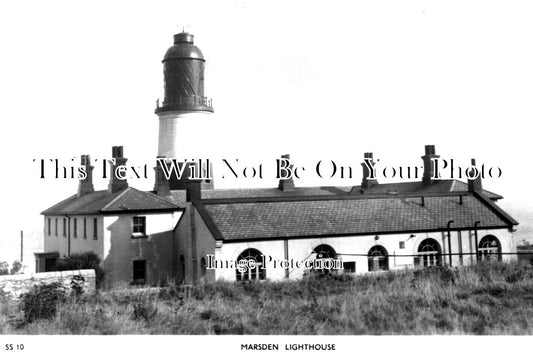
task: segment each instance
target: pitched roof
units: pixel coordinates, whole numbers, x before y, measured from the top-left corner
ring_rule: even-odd
[[[420,196],[406,195],[367,195],[336,197],[321,196],[289,199],[285,198],[257,199],[242,199],[202,201],[196,203],[199,212],[216,239],[231,241],[240,241],[266,239],[374,234],[426,231],[445,231],[449,220],[453,220],[452,229],[472,229],[476,221],[480,221],[478,228],[494,228],[509,227],[518,223],[496,206],[494,202],[475,193],[448,193],[447,195],[439,194],[424,197],[424,205]]]
[[[364,194],[391,194],[414,193],[422,194],[431,193],[463,192],[468,192],[468,184],[458,180],[452,179],[447,180],[434,180],[429,184],[425,184],[421,181],[394,183],[376,184],[364,190]],[[484,189],[480,192],[489,199],[501,199],[504,197]],[[354,186],[350,194],[360,194],[361,186]]]
[[[277,188],[259,188],[237,189],[224,189],[202,190],[202,199],[225,199],[255,197],[281,197],[304,196],[333,195],[344,195],[348,194],[359,195],[361,186],[327,186],[323,187],[297,187],[292,191],[283,191]],[[434,180],[428,185],[423,184],[422,181],[379,184],[374,185],[364,190],[364,194],[390,194],[417,193],[421,194],[432,193],[465,192],[468,191],[468,185],[461,181],[453,179],[447,180]],[[486,190],[482,190],[482,194],[491,199],[501,199],[501,196]]]
[[[155,210],[175,210],[179,208],[178,206],[152,193],[142,191],[129,187],[122,192],[122,193],[100,210],[101,212],[106,213],[115,212],[132,211]]]
[[[179,199],[178,194],[163,198],[151,192],[146,192],[130,187],[128,187],[117,192],[111,193],[107,190],[98,191],[81,196],[74,195],[51,207],[42,212],[43,215],[81,215],[128,212],[151,211],[159,211],[178,210],[183,207],[178,204]]]

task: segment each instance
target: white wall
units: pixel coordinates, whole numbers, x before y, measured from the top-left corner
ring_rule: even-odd
[[[324,244],[329,245],[339,254],[338,258],[345,262],[356,261],[356,273],[368,273],[368,260],[367,255],[372,246],[379,245],[385,248],[389,255],[389,270],[395,270],[414,267],[414,255],[417,255],[419,245],[425,238],[432,238],[438,242],[443,253],[449,253],[447,232],[433,232],[429,233],[377,235],[295,239],[288,240],[288,252],[289,260],[302,261],[310,258],[315,247]],[[244,242],[224,242],[220,248],[216,249],[215,258],[222,261],[236,261],[238,257],[245,249],[252,248],[257,249],[264,255],[270,256],[275,260],[285,259],[284,240],[272,240],[270,241]],[[459,242],[461,240],[462,258],[462,264],[460,256],[452,256],[452,266],[467,265],[476,260],[476,256],[469,257],[468,253],[475,253],[474,231],[451,231],[451,253],[460,253]],[[516,252],[516,248],[513,235],[506,229],[498,229],[496,230],[478,230],[478,243],[486,235],[493,235],[500,241],[503,253]],[[285,278],[285,270],[281,268],[274,268],[272,263],[267,268],[266,275],[268,279],[277,280]],[[235,280],[235,268],[216,268],[216,279]],[[293,279],[303,277],[304,269],[291,269],[289,278]],[[503,254],[502,259],[508,261],[517,257]],[[442,256],[443,263],[448,264],[448,256]],[[405,242],[405,248],[400,249],[400,242]]]
[[[68,226],[70,222],[70,254],[93,251],[102,257],[103,253],[103,217],[96,215],[77,215],[70,216],[70,220],[65,216],[50,216],[44,218],[45,227],[44,232],[44,252],[58,252],[60,256],[64,256],[68,255]],[[95,238],[94,219],[97,219],[97,229]],[[50,218],[51,225],[50,234],[48,228],[48,218]],[[77,230],[74,229],[74,218],[77,222]],[[86,232],[84,235],[84,218],[86,222]],[[66,228],[64,229],[63,219],[66,219]],[[56,234],[55,222],[57,218],[57,232]]]

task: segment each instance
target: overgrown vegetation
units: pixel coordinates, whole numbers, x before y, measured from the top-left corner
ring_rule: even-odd
[[[85,269],[94,269],[95,271],[96,287],[99,288],[102,281],[104,277],[104,271],[101,265],[101,260],[97,254],[93,252],[86,252],[84,253],[78,253],[58,259],[56,266],[56,270],[59,271],[80,270]]]
[[[309,278],[297,281],[246,283],[219,282],[200,285],[191,289],[183,286],[171,285],[161,288],[140,289],[134,288],[102,292],[82,298],[67,299],[60,304],[55,296],[49,304],[58,307],[48,318],[29,318],[22,324],[9,323],[0,329],[3,333],[46,334],[533,334],[533,268],[529,264],[517,263],[484,263],[459,269],[435,268],[362,275],[354,278],[343,276],[332,276]]]
[[[59,304],[65,302],[67,296],[67,292],[61,283],[57,282],[52,282],[54,283],[35,285],[32,289],[22,295],[19,307],[24,314],[24,322],[29,323],[41,319],[50,319],[56,316],[56,312]]]

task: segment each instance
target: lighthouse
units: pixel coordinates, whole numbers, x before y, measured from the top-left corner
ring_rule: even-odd
[[[167,51],[162,61],[164,74],[164,97],[162,101],[158,100],[155,111],[159,119],[158,157],[163,157],[168,160],[175,159],[179,162],[187,162],[186,165],[197,165],[199,160],[206,157],[201,157],[203,145],[199,142],[198,137],[201,132],[206,129],[209,124],[209,117],[213,112],[212,100],[204,95],[204,80],[205,60],[201,51],[194,43],[194,35],[185,32],[174,35],[174,43]],[[170,179],[170,189],[183,189],[188,178],[189,168],[184,170],[184,175],[181,180]],[[212,188],[212,181],[203,181],[201,185],[205,188]],[[205,167],[196,167],[200,169],[205,170]]]

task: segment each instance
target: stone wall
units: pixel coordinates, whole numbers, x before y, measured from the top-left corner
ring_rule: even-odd
[[[10,275],[0,276],[0,296],[3,295],[13,298],[18,298],[24,293],[30,290],[34,285],[43,284],[47,284],[55,282],[61,283],[66,289],[68,291],[72,292],[76,288],[81,288],[85,294],[90,294],[95,292],[95,272],[92,268],[85,270],[79,270],[56,272],[35,273],[27,274]]]

